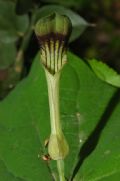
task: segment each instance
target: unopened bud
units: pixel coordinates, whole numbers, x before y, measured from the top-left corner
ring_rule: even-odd
[[[63,134],[63,133],[59,134],[51,134],[49,142],[48,149],[49,154],[53,160],[55,160],[64,159],[67,155],[69,151],[69,147],[65,138]]]

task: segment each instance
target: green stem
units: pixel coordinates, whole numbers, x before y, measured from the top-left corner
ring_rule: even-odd
[[[24,36],[20,47],[18,51],[14,67],[15,67],[14,70],[19,74],[21,74],[22,69],[23,65],[23,60],[24,62],[23,56],[24,52],[28,46],[31,35],[32,35],[34,23],[35,23],[36,14],[36,10],[35,10],[32,15],[30,25],[27,30]]]
[[[60,119],[59,102],[59,85],[60,75],[61,73],[59,72],[54,75],[50,74],[45,68],[45,70],[47,81],[48,89],[49,103],[50,111],[51,129],[51,133],[49,141],[48,150],[49,153],[52,159],[57,161],[57,165],[59,174],[60,181],[65,181],[64,172],[64,159],[68,153],[69,149],[69,147],[62,131],[62,129]]]
[[[64,170],[64,161],[62,160],[57,160],[57,166],[59,174],[60,181],[65,181]]]

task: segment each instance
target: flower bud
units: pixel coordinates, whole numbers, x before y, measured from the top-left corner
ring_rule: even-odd
[[[63,134],[63,133],[59,134],[51,134],[48,147],[48,151],[51,158],[54,160],[64,159],[67,155],[69,151],[69,147],[65,138]]]

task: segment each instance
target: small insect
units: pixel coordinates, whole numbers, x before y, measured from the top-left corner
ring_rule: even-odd
[[[50,155],[48,154],[44,155],[42,155],[42,159],[45,161],[50,161],[51,159]]]

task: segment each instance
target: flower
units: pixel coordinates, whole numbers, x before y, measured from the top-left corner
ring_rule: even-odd
[[[59,15],[58,13],[54,13],[49,16],[43,18],[38,21],[35,27],[35,31],[40,47],[41,61],[45,68],[46,69],[53,75],[61,70],[64,65],[67,61],[67,47],[69,38],[71,33],[72,27],[70,19],[67,16],[63,15]]]
[[[71,22],[67,16],[56,14],[58,13],[54,13],[49,16],[43,18],[38,21],[35,27],[35,31],[40,47],[41,61],[44,67],[46,76],[48,89],[49,103],[50,112],[51,128],[51,132],[48,146],[48,150],[50,157],[54,160],[61,160],[65,158],[68,154],[69,150],[69,146],[63,133],[61,124],[60,120],[59,101],[59,83],[61,71],[62,68],[67,61],[67,47],[72,28]]]

